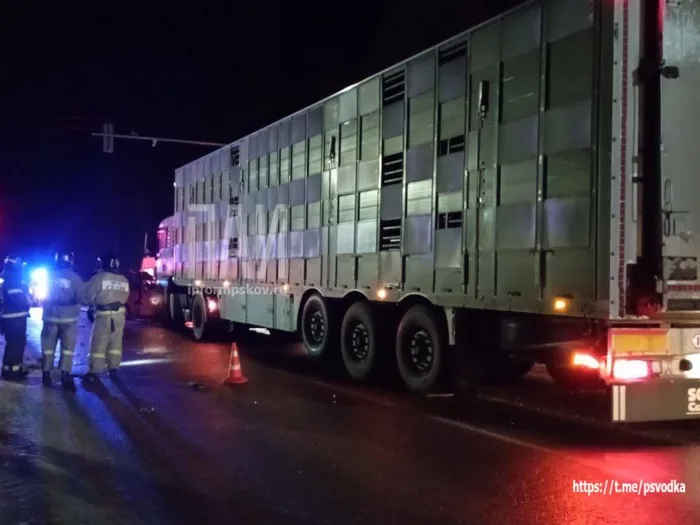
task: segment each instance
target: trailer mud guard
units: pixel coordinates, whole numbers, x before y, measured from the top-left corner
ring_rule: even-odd
[[[650,383],[616,384],[611,385],[611,395],[612,421],[621,423],[628,422],[643,422],[700,419],[700,379],[673,379]]]

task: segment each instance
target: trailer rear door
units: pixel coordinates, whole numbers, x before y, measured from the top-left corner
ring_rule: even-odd
[[[698,258],[700,254],[700,3],[693,1],[661,1],[663,11],[659,17],[663,24],[663,54],[666,65],[679,68],[679,78],[667,78],[662,75],[661,116],[662,151],[661,155],[662,181],[662,221],[664,277],[666,284],[665,305],[668,311],[700,311],[700,282],[698,272]]]

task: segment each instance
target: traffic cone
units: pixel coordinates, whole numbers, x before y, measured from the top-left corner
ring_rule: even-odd
[[[248,378],[243,375],[236,342],[232,342],[229,366],[229,374],[227,378],[224,382],[224,384],[233,385],[238,385],[248,383]]]

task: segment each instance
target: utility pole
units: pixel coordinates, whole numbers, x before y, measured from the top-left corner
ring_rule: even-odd
[[[103,152],[110,154],[114,152],[114,139],[124,139],[148,141],[155,147],[158,142],[163,142],[184,144],[214,147],[221,147],[227,144],[202,141],[187,140],[157,137],[121,134],[115,134],[112,122],[110,122],[103,124],[103,133],[91,133],[92,136],[103,138]]]
[[[111,122],[103,124],[103,152],[111,154],[114,150],[114,135],[113,124]]]

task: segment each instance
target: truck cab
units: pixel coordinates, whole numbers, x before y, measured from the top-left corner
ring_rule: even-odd
[[[145,245],[144,256],[141,262],[140,272],[148,274],[161,284],[161,286],[165,286],[169,277],[174,274],[174,248],[176,231],[174,227],[174,217],[172,216],[161,221],[157,233],[157,250],[154,256]]]

